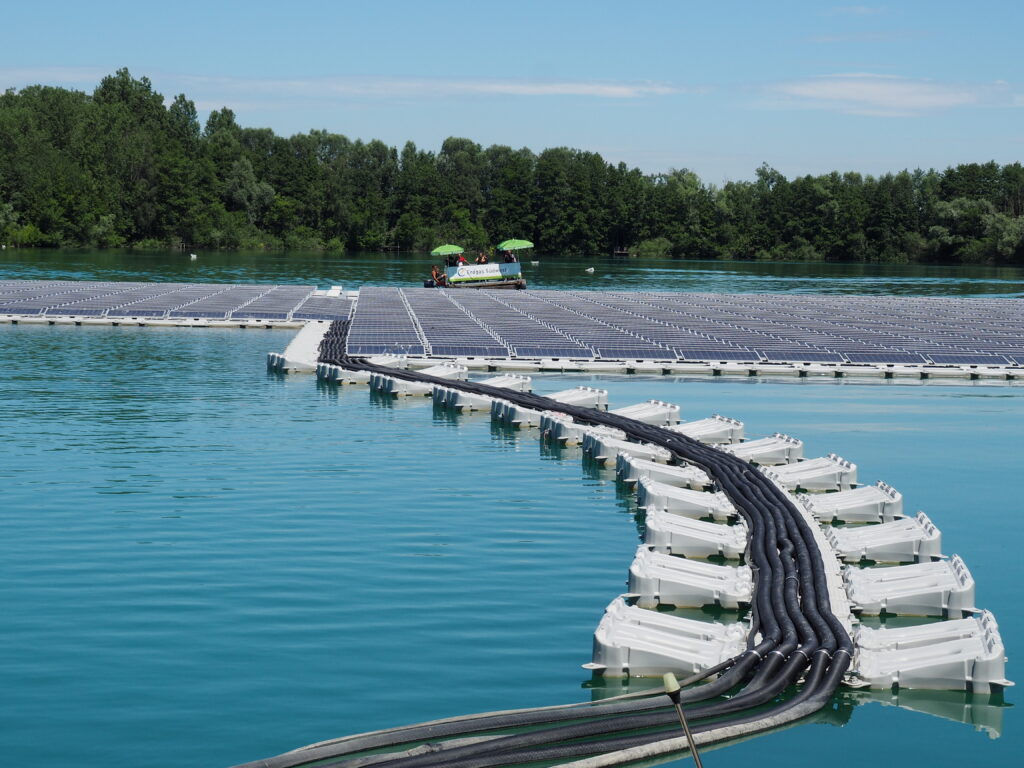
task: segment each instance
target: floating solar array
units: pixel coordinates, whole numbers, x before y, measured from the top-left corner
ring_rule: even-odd
[[[438,291],[421,289],[403,294],[418,323],[419,328],[431,354],[449,356],[505,357],[509,355],[508,347],[496,339],[494,334],[490,332],[448,296]]]
[[[55,317],[64,316],[122,319],[263,320],[270,321],[343,319],[349,317],[352,301],[342,297],[314,296],[314,286],[156,283],[91,281],[0,280],[0,314]]]
[[[315,289],[308,286],[301,286],[283,285],[272,288],[241,308],[231,312],[231,319],[252,319],[287,320],[294,309],[313,294]]]
[[[459,289],[377,288],[362,290],[352,323],[357,339],[348,341],[350,354],[400,353],[457,356],[718,362],[985,365],[1024,365],[1024,301],[1016,299],[972,299],[909,297],[662,293],[654,292],[490,291]]]
[[[360,298],[353,313],[347,339],[347,351],[354,355],[370,355],[387,353],[420,355],[427,354],[427,349],[400,288],[361,288]]]
[[[300,304],[292,313],[292,318],[296,320],[323,320],[328,321],[348,319],[354,302],[350,299],[340,296],[323,296],[313,295]]]

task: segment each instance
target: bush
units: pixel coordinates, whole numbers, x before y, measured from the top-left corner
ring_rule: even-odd
[[[656,237],[658,238],[649,239],[642,241],[637,245],[630,249],[633,252],[638,256],[644,258],[666,258],[670,255],[672,248],[672,244],[666,237]]]

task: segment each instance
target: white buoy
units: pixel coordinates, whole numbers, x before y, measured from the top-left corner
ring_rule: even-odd
[[[533,265],[539,265],[540,262],[538,261],[531,261],[530,264]]]
[[[192,253],[191,255],[190,253],[190,260],[193,261],[197,260],[197,258],[198,258],[196,254]]]
[[[590,273],[594,273],[595,269],[592,267],[585,269],[585,272]]]

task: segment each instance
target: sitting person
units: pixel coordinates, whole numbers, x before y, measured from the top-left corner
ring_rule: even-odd
[[[437,265],[433,265],[431,271],[431,277],[436,287],[444,287],[446,284],[446,274],[442,271],[441,271]]]
[[[476,264],[486,264],[489,262],[487,254],[484,252],[479,252],[479,253],[475,261]]]
[[[504,263],[513,263],[517,261],[516,257],[512,251],[505,251],[503,259]]]

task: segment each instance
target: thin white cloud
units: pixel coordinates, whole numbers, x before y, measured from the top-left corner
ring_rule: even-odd
[[[827,109],[846,113],[885,116],[909,116],[931,111],[986,104],[1005,103],[1015,98],[1007,93],[1006,84],[968,85],[869,73],[849,73],[795,80],[776,84],[766,90],[774,106]]]
[[[156,89],[168,93],[184,92],[198,102],[219,101],[224,104],[233,99],[264,103],[277,99],[283,104],[305,99],[423,99],[460,96],[583,97],[602,99],[626,99],[667,96],[684,93],[703,93],[705,89],[684,87],[668,83],[645,81],[527,80],[459,78],[333,77],[278,79],[197,76],[177,73],[151,73]],[[0,68],[0,86],[18,88],[37,83],[92,88],[110,72],[91,67],[69,68]]]
[[[452,97],[485,95],[508,96],[575,96],[617,99],[627,99],[648,96],[661,96],[698,91],[664,83],[648,82],[617,82],[469,79],[350,77],[293,79],[263,79],[184,77],[183,82],[206,93],[213,89],[225,94],[252,95],[276,95],[284,99],[311,97],[328,98],[367,98],[371,99]]]

